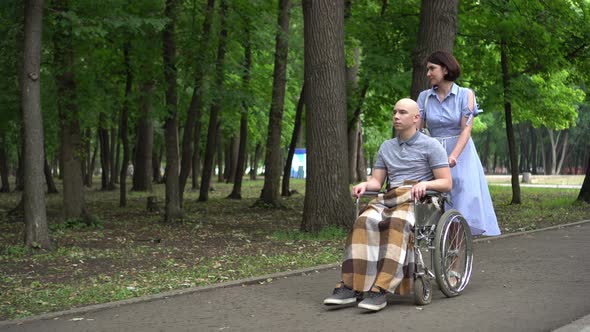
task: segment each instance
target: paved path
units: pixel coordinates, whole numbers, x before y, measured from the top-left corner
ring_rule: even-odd
[[[101,309],[41,319],[35,318],[22,321],[17,325],[13,322],[0,322],[0,331],[246,331],[485,331],[551,331],[561,327],[565,331],[590,331],[590,260],[587,255],[590,249],[590,222],[573,226],[491,240],[478,241],[475,245],[474,271],[470,285],[461,296],[449,299],[436,289],[432,304],[422,307],[415,306],[409,298],[392,297],[385,309],[376,313],[367,313],[353,306],[333,309],[320,304],[339,278],[339,271],[335,268],[276,278],[270,283],[228,287],[211,287],[195,290],[187,294],[126,305],[108,304]]]

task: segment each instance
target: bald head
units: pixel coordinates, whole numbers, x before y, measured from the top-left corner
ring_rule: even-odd
[[[415,115],[419,114],[419,105],[413,100],[409,98],[402,98],[404,99],[400,99],[396,104],[395,103],[394,110],[401,110],[401,109],[405,110],[411,115]]]

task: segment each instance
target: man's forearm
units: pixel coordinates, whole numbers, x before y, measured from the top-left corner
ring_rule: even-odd
[[[425,182],[428,190],[432,190],[440,192],[447,192],[451,191],[452,187],[452,181],[442,178],[440,179],[436,179],[429,181]]]
[[[369,191],[380,191],[382,186],[382,182],[379,181],[379,180],[372,177],[367,180],[367,185],[366,190]]]

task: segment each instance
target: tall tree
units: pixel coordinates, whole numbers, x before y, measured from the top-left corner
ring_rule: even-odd
[[[3,184],[0,188],[0,192],[10,192],[9,175],[8,163],[8,159],[6,151],[6,133],[0,128],[0,182]]]
[[[413,70],[412,75],[411,98],[416,99],[420,92],[428,88],[429,84],[426,75],[426,65],[424,61],[433,51],[443,50],[452,53],[458,28],[458,0],[448,0],[444,1],[432,0],[422,0],[421,5],[419,30],[415,47],[412,54],[412,60]]]
[[[221,27],[217,53],[215,76],[215,83],[214,87],[217,92],[213,99],[213,103],[210,109],[207,139],[203,164],[200,192],[198,201],[207,201],[213,170],[215,152],[221,142],[218,139],[218,134],[220,123],[218,119],[221,106],[221,99],[220,95],[223,91],[224,71],[224,67],[227,38],[227,4],[225,0],[222,0],[219,8],[220,23]],[[221,166],[219,170],[221,175]]]
[[[502,79],[504,106],[506,129],[508,143],[511,177],[512,191],[513,195],[512,196],[511,204],[521,204],[520,186],[518,176],[519,173],[515,143],[512,115],[512,104],[511,99],[509,62],[507,52],[507,47],[506,43],[503,39],[501,42],[501,57]]]
[[[246,158],[246,151],[248,135],[248,124],[249,100],[245,99],[242,104],[240,123],[240,134],[235,176],[234,184],[232,190],[228,198],[241,199],[241,190]],[[244,69],[242,79],[242,83],[244,91],[248,91],[250,83],[250,73],[252,65],[252,51],[250,39],[250,30],[247,21],[246,26],[244,46]]]
[[[197,174],[198,167],[192,167],[193,161],[198,164],[198,156],[194,161],[193,148],[194,145],[197,157],[200,137],[201,125],[201,114],[203,94],[203,85],[206,68],[205,57],[209,42],[211,25],[214,9],[214,0],[207,0],[205,11],[205,18],[203,24],[201,36],[199,39],[199,45],[196,58],[194,59],[196,67],[195,72],[193,93],[188,111],[183,134],[181,167],[179,181],[179,189],[181,204],[183,199],[184,190],[189,173],[193,170],[193,178],[197,178]]]
[[[100,149],[101,153],[100,152],[101,175],[101,190],[105,191],[110,189],[108,188],[110,173],[110,167],[109,160],[110,156],[109,131],[108,126],[106,122],[106,116],[104,112],[100,112],[99,117],[99,126],[97,131],[99,140]],[[88,170],[91,172],[93,170]]]
[[[54,44],[54,61],[57,85],[58,103],[58,109],[60,120],[61,133],[60,135],[63,176],[63,200],[65,219],[84,219],[87,223],[91,222],[86,212],[84,196],[81,159],[82,149],[78,106],[76,102],[76,83],[74,75],[74,50],[72,40],[73,35],[72,28],[72,23],[69,19],[69,0],[53,0],[52,5],[52,10],[55,14],[58,30],[54,32],[53,40]]]
[[[40,68],[42,36],[43,0],[27,0],[25,4],[25,27],[22,75],[22,88],[21,95],[22,111],[25,141],[24,170],[24,190],[23,195],[24,217],[26,227],[25,236],[25,244],[29,247],[47,249],[51,249],[51,244],[49,239],[47,222],[45,196],[43,183],[44,179],[44,142],[41,106]]]
[[[306,112],[307,171],[303,218],[301,230],[315,232],[329,225],[336,225],[350,227],[354,221],[354,214],[348,184],[348,157],[347,144],[341,144],[347,140],[346,83],[344,49],[344,11],[343,2],[335,2],[327,0],[303,0],[304,26],[304,76]]]
[[[590,203],[590,157],[589,155],[588,159],[585,176],[580,192],[578,196],[577,200],[587,202],[585,203]]]
[[[137,123],[136,138],[135,159],[133,177],[133,185],[132,190],[139,191],[152,191],[152,178],[153,172],[152,165],[152,161],[154,134],[154,129],[152,103],[152,97],[155,87],[155,83],[152,79],[143,83],[140,99],[140,107],[139,105],[140,116]]]
[[[180,205],[179,182],[179,162],[178,139],[177,90],[176,48],[175,41],[175,30],[178,8],[178,0],[166,0],[165,15],[169,20],[163,31],[163,52],[164,74],[167,86],[166,89],[166,113],[165,132],[166,154],[166,199],[164,220],[168,222],[178,219],[182,217],[182,210]]]
[[[304,86],[302,86],[299,99],[296,110],[293,131],[286,161],[284,166],[282,184],[281,192],[281,196],[291,196],[290,185],[291,169],[297,143],[301,129],[301,125],[304,106]]]
[[[278,19],[278,30],[276,36],[275,58],[274,67],[272,97],[268,128],[268,133],[266,146],[265,169],[264,185],[260,197],[260,202],[266,204],[273,206],[280,206],[279,196],[282,159],[281,152],[281,134],[284,105],[286,82],[286,74],[288,54],[288,43],[291,0],[279,0]]]
[[[120,192],[119,199],[119,207],[126,207],[127,198],[126,193],[127,195],[126,183],[128,166],[130,157],[129,146],[128,131],[129,101],[132,89],[133,76],[130,61],[130,51],[131,45],[129,41],[125,41],[123,48],[123,61],[125,73],[125,86],[123,103],[120,116],[119,135],[119,139],[121,142],[123,149],[123,153],[121,163],[121,167],[119,175],[119,185],[120,183],[119,192]]]

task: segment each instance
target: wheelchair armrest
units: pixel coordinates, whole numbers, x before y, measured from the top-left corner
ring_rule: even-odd
[[[426,196],[442,196],[446,193],[438,192],[440,191],[431,190],[427,190],[425,193]]]
[[[425,198],[427,196],[436,197],[440,197],[443,203],[447,203],[452,206],[452,202],[450,193],[445,192],[441,192],[432,190],[427,190],[425,194]]]

